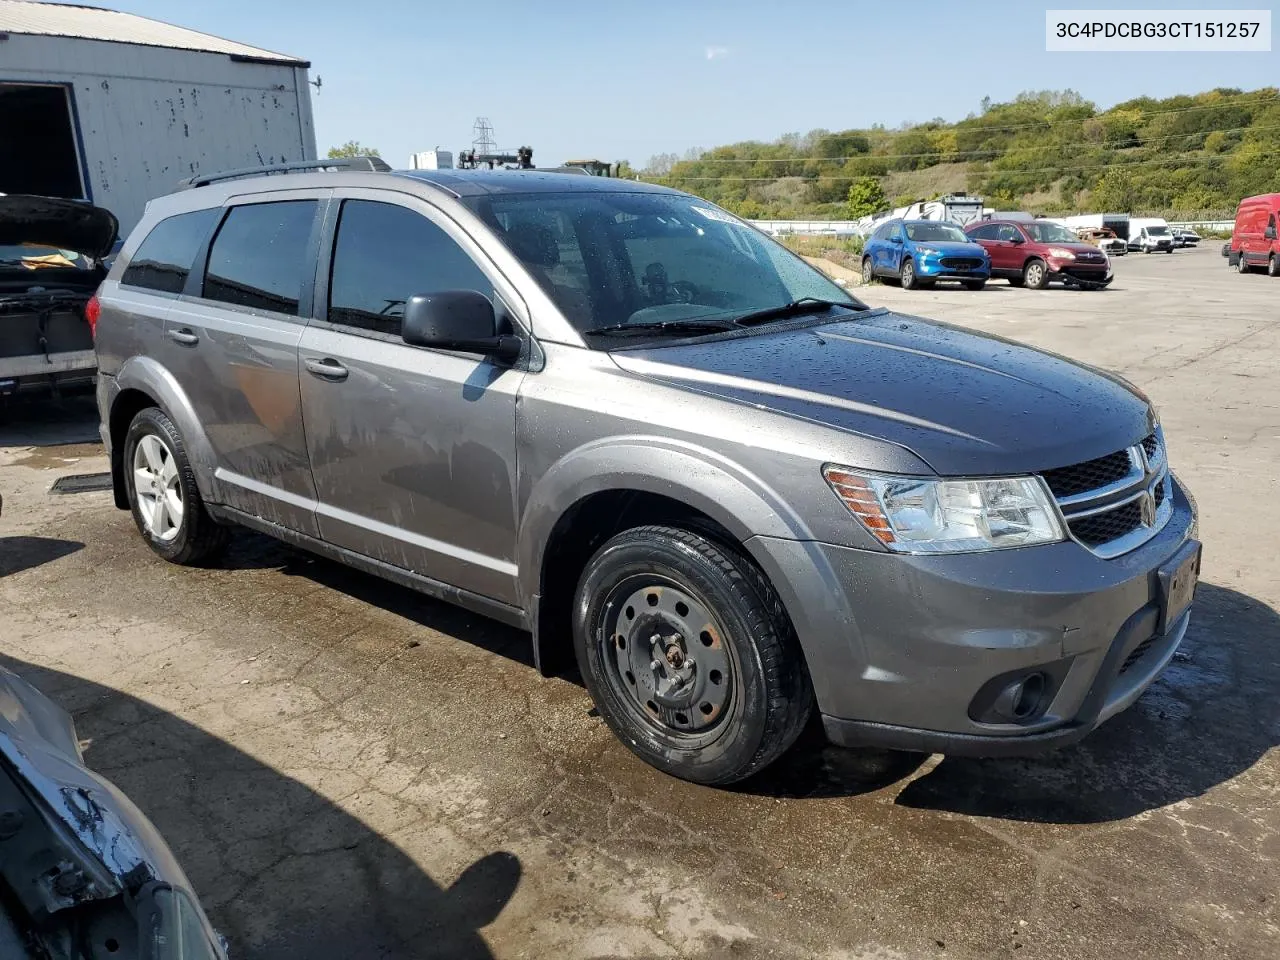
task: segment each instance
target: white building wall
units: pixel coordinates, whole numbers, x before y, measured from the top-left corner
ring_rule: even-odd
[[[228,55],[73,38],[11,34],[0,38],[0,82],[62,83],[71,86],[89,200],[112,211],[120,220],[122,237],[137,223],[148,199],[171,192],[178,181],[196,174],[283,161],[315,159],[316,149],[306,67],[289,63],[236,62]],[[20,136],[20,131],[1,131],[0,136]]]

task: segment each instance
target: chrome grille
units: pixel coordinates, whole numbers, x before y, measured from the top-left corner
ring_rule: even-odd
[[[1045,471],[1042,476],[1056,499],[1072,538],[1101,557],[1112,558],[1136,548],[1156,534],[1173,513],[1169,499],[1170,485],[1161,436],[1154,432],[1132,447],[1076,465]]]

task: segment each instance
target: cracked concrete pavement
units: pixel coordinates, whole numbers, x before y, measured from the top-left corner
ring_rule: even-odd
[[[644,766],[610,737],[578,684],[536,676],[524,634],[247,533],[240,533],[216,569],[178,569],[152,556],[107,493],[49,496],[55,476],[105,470],[89,403],[45,404],[0,427],[0,661],[26,675],[74,712],[90,765],[112,778],[161,828],[237,958],[493,957],[780,958],[1269,958],[1280,955],[1280,614],[1278,456],[1280,452],[1280,282],[1231,274],[1211,248],[1117,261],[1117,283],[1107,292],[942,289],[909,292],[879,284],[862,291],[865,300],[1018,338],[1122,373],[1148,391],[1162,411],[1173,463],[1199,499],[1206,552],[1193,626],[1179,658],[1139,703],[1078,746],[1038,760],[979,761],[850,753],[826,747],[812,730],[778,767],[732,791],[675,782]]]

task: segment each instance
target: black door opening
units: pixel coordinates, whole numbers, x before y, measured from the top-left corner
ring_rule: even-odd
[[[60,85],[0,83],[0,149],[0,193],[40,195],[76,199],[86,199],[81,176],[81,168],[68,88]]]

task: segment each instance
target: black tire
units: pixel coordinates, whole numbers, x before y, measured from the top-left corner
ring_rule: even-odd
[[[772,763],[792,745],[809,719],[815,696],[792,624],[775,592],[760,570],[741,553],[695,532],[666,526],[646,526],[623,531],[604,544],[587,565],[575,594],[573,634],[577,660],[590,695],[607,725],[634,754],[658,769],[687,781],[722,786],[744,779]],[[689,677],[684,688],[673,684],[683,676]]]
[[[1238,274],[1246,274],[1250,272],[1250,268],[1246,260],[1244,251],[1240,250],[1236,265]]]
[[[914,265],[912,260],[908,258],[903,260],[900,266],[900,281],[902,289],[906,290],[917,289],[921,285],[916,275]]]
[[[863,257],[861,265],[862,284],[869,285],[874,281],[874,271],[870,257]]]
[[[1269,256],[1267,271],[1267,276],[1274,278],[1280,276],[1280,259],[1274,253]]]
[[[1008,286],[1020,288],[1024,286],[1024,281],[1021,275],[1011,276],[1007,277]]]
[[[981,291],[985,286],[986,280],[975,280],[973,281],[963,281],[963,284],[966,289],[973,291]]]
[[[1165,251],[1167,254],[1171,254],[1174,252],[1174,248],[1170,248]]]
[[[1025,264],[1022,277],[1023,285],[1033,289],[1045,289],[1049,283],[1049,271],[1045,262],[1037,258],[1033,258]]]
[[[198,490],[182,437],[170,419],[159,408],[151,407],[142,410],[135,416],[125,436],[123,455],[125,488],[133,517],[139,532],[154,552],[166,560],[181,565],[199,565],[215,557],[227,545],[228,529],[216,523],[208,513]],[[172,458],[173,484],[182,515],[173,525],[171,534],[156,532],[157,524],[144,516],[138,492],[138,472],[134,464],[141,444],[156,449],[147,441],[148,436],[157,439],[164,452],[163,461]],[[165,496],[161,492],[153,500]],[[171,511],[166,517],[173,520]],[[141,457],[146,460],[145,449]]]

